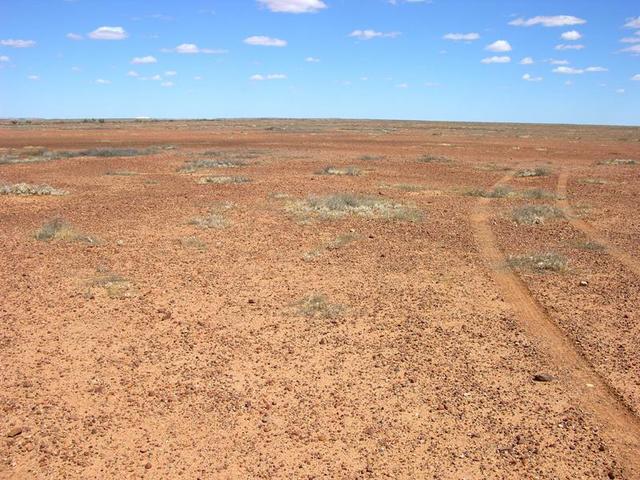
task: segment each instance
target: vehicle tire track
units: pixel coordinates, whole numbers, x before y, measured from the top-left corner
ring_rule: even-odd
[[[624,265],[635,274],[640,276],[640,261],[614,245],[591,225],[585,221],[576,216],[569,203],[567,196],[568,173],[564,168],[559,175],[557,186],[557,203],[559,208],[564,212],[567,219],[573,227],[581,231],[588,237],[605,248],[607,253]]]
[[[471,222],[480,254],[488,261],[491,275],[515,313],[516,319],[529,337],[535,340],[552,361],[562,372],[562,381],[569,389],[568,393],[576,404],[585,411],[593,415],[602,427],[601,431],[616,453],[627,477],[631,479],[640,478],[640,421],[624,403],[617,394],[580,354],[567,336],[547,315],[542,307],[532,296],[526,285],[514,271],[506,267],[506,259],[497,245],[497,239],[490,226],[490,198],[479,198],[471,216]],[[512,178],[512,174],[507,174],[495,186],[504,184]]]

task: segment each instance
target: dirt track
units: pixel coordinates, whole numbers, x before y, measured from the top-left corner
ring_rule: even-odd
[[[149,155],[125,157],[71,157],[33,163],[0,164],[0,182],[46,184],[68,191],[65,196],[0,196],[2,255],[0,259],[1,376],[0,477],[21,478],[640,478],[640,344],[640,273],[638,199],[640,192],[640,165],[600,165],[609,159],[640,159],[640,128],[623,128],[394,122],[280,121],[0,125],[0,157],[37,145],[53,150],[174,145]],[[356,193],[416,210],[423,218],[377,218],[350,215],[330,220],[301,215],[297,202],[310,196]],[[510,268],[508,258],[534,252],[554,252],[568,261],[562,272]],[[57,215],[95,242],[34,239],[35,231]],[[557,205],[566,215],[530,225],[514,223],[512,212],[518,205]],[[185,163],[213,150],[222,158],[244,158],[246,166],[179,172]],[[323,294],[331,315],[309,315],[303,300]],[[514,189],[506,197],[482,198],[467,194],[474,189],[490,191],[497,183]],[[246,176],[250,183],[198,184],[207,175]],[[189,222],[214,210],[224,222],[204,230]],[[317,174],[327,166],[360,168],[360,176]],[[549,175],[518,178],[518,169],[546,165]],[[523,197],[532,188],[547,192],[539,198]],[[544,373],[551,381],[533,380]]]

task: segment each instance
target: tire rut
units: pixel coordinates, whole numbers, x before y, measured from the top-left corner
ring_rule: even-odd
[[[562,371],[562,381],[569,389],[569,394],[575,403],[585,411],[593,415],[603,428],[602,432],[609,443],[616,452],[626,476],[633,479],[640,478],[640,421],[624,403],[610,386],[579,353],[570,339],[552,320],[545,312],[543,307],[535,300],[526,285],[514,271],[505,266],[506,258],[500,250],[490,224],[490,198],[479,198],[471,216],[472,226],[480,254],[486,259],[489,264],[491,275],[515,313],[518,322],[530,338],[534,339],[557,367]],[[508,174],[497,182],[495,186],[502,185],[511,180],[513,174]]]

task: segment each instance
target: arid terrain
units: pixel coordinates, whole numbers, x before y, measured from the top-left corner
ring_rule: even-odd
[[[0,478],[295,479],[343,478],[470,479],[640,479],[640,128],[502,124],[306,120],[211,121],[0,122]]]

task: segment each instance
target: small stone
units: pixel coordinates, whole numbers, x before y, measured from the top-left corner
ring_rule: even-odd
[[[124,241],[122,240],[117,240],[116,243],[117,246],[122,246],[124,245]]]
[[[585,287],[588,286],[588,281],[583,280],[579,282],[579,284],[581,287]]]
[[[24,432],[22,427],[14,427],[14,428],[10,430],[7,434],[7,437],[12,438],[17,436]]]
[[[550,382],[554,379],[553,378],[550,374],[541,373],[533,376],[533,380],[537,382]]]
[[[248,303],[250,304],[254,304],[256,303],[255,299],[248,299]]]
[[[150,462],[147,462],[144,467],[144,468],[148,470],[149,468],[150,470],[152,466]]]

